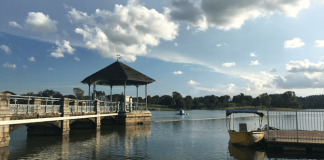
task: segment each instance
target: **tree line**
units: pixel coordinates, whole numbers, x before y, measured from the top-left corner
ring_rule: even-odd
[[[184,97],[178,92],[174,91],[171,95],[165,95],[161,96],[157,95],[153,96],[148,95],[147,100],[148,104],[155,105],[162,105],[166,107],[177,109],[222,109],[226,107],[233,106],[237,107],[246,106],[252,106],[256,107],[259,106],[266,107],[291,108],[324,108],[324,95],[315,95],[304,97],[297,97],[293,91],[287,91],[282,94],[269,94],[265,93],[261,94],[254,98],[250,95],[245,95],[241,93],[232,97],[232,98],[228,95],[219,96],[211,95],[207,95],[199,97],[192,97],[188,95]],[[40,91],[37,93],[30,92],[22,95],[27,96],[50,97],[57,98],[62,98],[66,97],[72,99],[88,100],[93,98],[83,94],[85,92],[79,88],[73,88],[73,94],[67,95],[63,95],[57,91],[47,89],[43,91]],[[124,97],[123,93],[119,94],[112,94],[112,101],[124,102]],[[110,101],[110,95],[106,95],[104,91],[97,91],[96,94],[97,97]],[[139,103],[145,103],[146,99],[138,96]],[[5,93],[10,93],[15,96],[15,93],[9,91],[5,91]],[[137,102],[137,98],[133,98],[133,102]]]

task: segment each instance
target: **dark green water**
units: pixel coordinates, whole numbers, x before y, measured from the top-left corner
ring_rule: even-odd
[[[26,127],[22,127],[11,133],[11,137],[9,149],[5,148],[0,151],[2,158],[15,159],[248,159],[269,159],[266,153],[261,149],[234,146],[229,143],[229,138],[226,127],[225,119],[203,120],[178,121],[170,122],[155,122],[153,121],[170,120],[203,119],[204,118],[220,118],[225,117],[225,111],[217,111],[202,110],[198,111],[188,111],[190,116],[175,116],[177,112],[167,111],[152,111],[152,124],[142,125],[119,126],[115,125],[106,126],[102,126],[99,132],[94,129],[80,130],[71,130],[69,136],[51,136],[27,137]],[[237,127],[239,123],[247,123],[249,130],[257,128],[259,124],[258,117],[250,116],[235,119]],[[287,155],[275,155],[280,159],[285,159]]]

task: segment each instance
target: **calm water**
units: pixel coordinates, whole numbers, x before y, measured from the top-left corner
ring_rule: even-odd
[[[174,115],[178,112],[168,111],[152,111],[152,124],[142,125],[118,126],[117,125],[101,126],[101,132],[94,129],[79,130],[71,130],[68,137],[55,136],[27,137],[27,127],[21,127],[10,134],[11,139],[9,148],[2,148],[0,156],[12,159],[269,159],[264,151],[260,149],[232,146],[229,142],[229,138],[226,127],[225,119],[203,120],[178,121],[168,122],[157,122],[155,121],[170,120],[201,119],[206,118],[220,118],[225,117],[225,111],[196,110],[198,111],[187,111],[191,115],[185,116]],[[249,130],[258,128],[259,122],[258,116],[245,117],[237,118],[235,126],[237,127],[239,123],[247,123]],[[267,120],[265,118],[262,127]]]

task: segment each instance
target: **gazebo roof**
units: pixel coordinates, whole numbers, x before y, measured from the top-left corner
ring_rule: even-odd
[[[116,86],[120,85],[124,85],[126,80],[126,85],[142,85],[154,82],[155,80],[145,75],[126,65],[118,61],[117,61],[112,64],[85,78],[81,83],[86,84],[90,84],[91,86],[95,81],[97,85],[112,85]]]

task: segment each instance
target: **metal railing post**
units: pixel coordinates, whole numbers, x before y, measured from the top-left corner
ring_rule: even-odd
[[[267,128],[268,136],[268,140],[270,140],[269,127],[269,107],[267,107]]]
[[[296,107],[296,123],[297,137],[297,144],[299,141],[298,128],[298,119],[297,116],[298,118],[297,114],[298,112]]]
[[[31,100],[29,96],[28,98],[28,102],[27,109],[27,114],[29,114],[29,110],[30,100]]]

